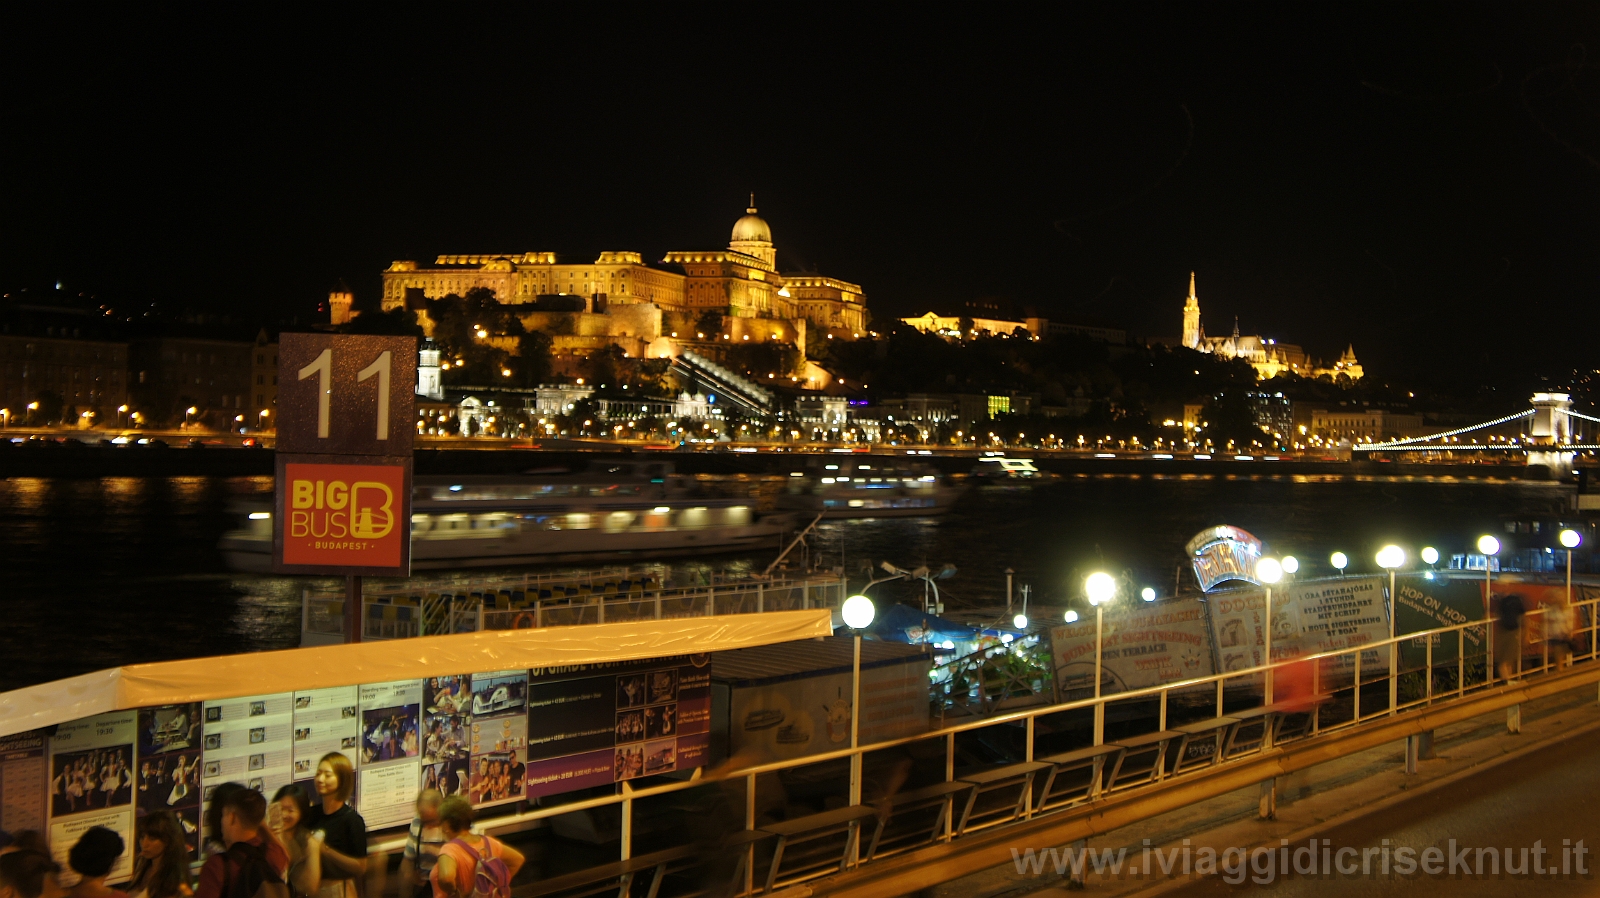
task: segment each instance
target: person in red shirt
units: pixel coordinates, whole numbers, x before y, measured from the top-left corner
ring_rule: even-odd
[[[214,854],[206,861],[201,871],[196,898],[225,898],[230,895],[254,895],[263,877],[274,875],[283,881],[289,866],[289,857],[285,848],[265,830],[266,800],[258,791],[242,788],[228,793],[222,800],[220,826],[223,844],[229,846],[226,852]]]

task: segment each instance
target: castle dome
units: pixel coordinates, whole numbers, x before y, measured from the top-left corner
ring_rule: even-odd
[[[772,239],[770,227],[766,221],[757,215],[757,209],[752,205],[745,210],[747,214],[740,218],[733,227],[731,241],[757,241],[771,243]]]

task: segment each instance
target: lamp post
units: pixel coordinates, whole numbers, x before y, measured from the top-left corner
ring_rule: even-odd
[[[871,599],[859,594],[847,598],[841,607],[841,616],[845,624],[852,629],[853,645],[852,676],[852,697],[850,709],[850,745],[853,750],[859,745],[859,714],[861,649],[862,643],[861,630],[870,625],[875,617],[875,607]],[[853,754],[851,760],[850,805],[860,805],[862,760],[860,754]]]
[[[1494,536],[1485,534],[1477,540],[1477,548],[1485,557],[1485,577],[1484,610],[1486,623],[1490,620],[1492,592],[1492,570],[1491,559],[1498,554],[1501,547],[1499,540]],[[1493,639],[1492,627],[1486,626],[1485,636],[1486,656],[1486,679],[1492,683],[1494,676]]]
[[[1342,552],[1334,552],[1330,557],[1330,563],[1334,568],[1338,570],[1341,578],[1343,577],[1345,569],[1348,565],[1348,558],[1346,554]]]
[[[1558,536],[1559,543],[1566,549],[1566,602],[1569,610],[1572,600],[1572,558],[1573,550],[1580,545],[1582,540],[1581,536],[1577,531],[1570,529],[1563,529]],[[1570,661],[1570,652],[1567,657]]]
[[[1024,636],[1028,625],[1027,609],[1029,596],[1032,588],[1027,584],[1023,584],[1020,590],[1022,598],[1022,605],[1020,613],[1013,617],[1013,621],[1014,627],[1020,631],[1024,631]],[[1008,572],[1008,582],[1011,576]]]
[[[197,407],[191,406],[186,409],[185,412],[184,429],[187,429],[190,421],[190,416],[191,416],[197,413]]]
[[[1102,572],[1094,572],[1085,579],[1085,592],[1089,601],[1095,608],[1096,616],[1094,696],[1098,700],[1102,694],[1103,632],[1103,607],[1115,598],[1117,587],[1115,579],[1109,574]],[[1103,745],[1104,725],[1104,705],[1098,702],[1095,706],[1094,729],[1094,745]]]
[[[1264,597],[1265,615],[1263,624],[1264,662],[1268,666],[1265,675],[1265,704],[1269,705],[1273,703],[1274,683],[1273,671],[1270,666],[1272,662],[1272,585],[1282,579],[1283,573],[1281,562],[1268,556],[1256,561],[1256,577],[1264,587]]]
[[[117,410],[120,415],[124,416],[124,421],[126,425],[126,416],[129,411],[129,407],[125,404],[119,406]]]
[[[1379,550],[1375,559],[1378,565],[1389,571],[1389,705],[1391,715],[1397,711],[1397,643],[1393,642],[1395,635],[1395,616],[1397,608],[1396,591],[1396,570],[1405,563],[1406,555],[1403,549],[1397,545],[1389,544]]]

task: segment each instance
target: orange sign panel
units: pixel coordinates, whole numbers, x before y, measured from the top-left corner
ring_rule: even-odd
[[[404,465],[340,464],[288,464],[284,465],[282,539],[282,564],[354,567],[396,567],[401,565],[410,532]]]

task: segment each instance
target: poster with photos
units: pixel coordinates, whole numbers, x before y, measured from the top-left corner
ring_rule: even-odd
[[[470,679],[469,766],[466,779],[469,799],[476,807],[524,799],[525,793],[528,673],[525,669],[474,674]]]
[[[134,787],[135,817],[168,810],[177,817],[193,856],[198,856],[201,813],[201,779],[203,737],[202,704],[196,702],[139,709],[138,714],[138,751]]]
[[[528,693],[526,792],[529,797],[545,796],[704,765],[710,733],[710,676],[707,656],[688,657],[531,671]]]
[[[407,823],[412,819],[420,778],[421,754],[421,710],[424,693],[423,680],[404,680],[385,683],[361,685],[358,690],[361,725],[359,757],[351,756],[358,765],[359,809],[370,829]]]
[[[269,799],[278,789],[292,781],[292,693],[277,693],[211,701],[204,703],[204,751],[200,772],[202,818],[212,790],[223,782],[238,782],[263,793]]]
[[[358,686],[347,686],[294,692],[292,712],[292,774],[294,781],[308,783],[314,778],[317,764],[328,753],[338,752],[348,757],[355,768],[360,766],[360,739],[361,723],[358,704]]]
[[[135,749],[139,734],[139,711],[127,710],[107,713],[62,724],[50,740],[50,819],[48,837],[54,857],[67,868],[67,855],[82,833],[95,826],[104,826],[123,836],[125,851],[114,864],[107,882],[124,882],[131,874],[134,833]]]

